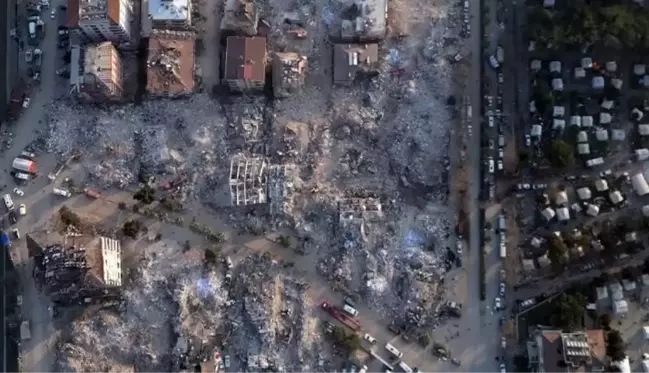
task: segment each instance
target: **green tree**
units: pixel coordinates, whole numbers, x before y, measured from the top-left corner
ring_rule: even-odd
[[[149,204],[155,201],[155,189],[147,185],[141,189],[136,192],[133,196],[134,199],[143,203],[144,204]]]
[[[580,294],[568,294],[564,293],[555,300],[558,309],[551,317],[551,322],[553,326],[560,328],[563,330],[571,331],[579,328],[583,326],[583,318],[586,304],[586,300],[584,296]]]
[[[624,359],[626,355],[626,344],[623,339],[619,331],[612,329],[607,333],[606,338],[606,354],[614,361],[620,361]]]
[[[355,333],[348,333],[344,327],[340,326],[334,326],[333,331],[333,336],[337,344],[347,349],[350,354],[357,350],[361,345],[361,341],[359,336]]]
[[[143,225],[140,221],[136,220],[130,220],[126,222],[125,222],[122,227],[122,231],[125,236],[133,238],[133,239],[137,238],[137,237],[140,232],[145,230]]]
[[[72,212],[68,207],[64,205],[60,208],[59,213],[62,222],[67,226],[69,226],[80,227],[81,224],[81,220],[78,215]]]
[[[573,166],[575,162],[573,147],[564,141],[562,140],[553,140],[551,146],[550,156],[550,160],[555,167],[563,168]]]
[[[567,262],[566,255],[568,248],[564,241],[559,237],[553,234],[549,237],[547,246],[548,252],[548,257],[553,264],[554,265],[559,268],[564,266]]]

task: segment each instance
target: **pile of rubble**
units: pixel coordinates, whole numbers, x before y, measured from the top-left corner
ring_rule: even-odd
[[[227,349],[237,357],[248,371],[266,370],[281,371],[324,371],[330,368],[327,363],[331,359],[327,359],[329,346],[319,333],[318,320],[310,315],[312,306],[304,295],[307,285],[293,278],[285,266],[274,261],[268,255],[260,256],[255,255],[247,258],[235,269],[230,296],[233,301],[227,311],[227,323],[232,327]]]
[[[229,150],[225,142],[226,122],[219,106],[214,104],[207,94],[198,94],[178,104],[171,105],[168,101],[150,101],[137,105],[129,105],[120,109],[83,107],[61,101],[51,106],[48,121],[49,125],[44,150],[55,153],[62,159],[66,159],[75,152],[81,151],[80,161],[85,174],[80,177],[90,177],[99,187],[126,186],[137,181],[142,174],[160,176],[186,173],[195,184],[191,189],[197,189],[201,196],[208,196],[212,186],[207,184],[227,166]]]
[[[123,300],[119,310],[101,309],[97,313],[73,322],[70,326],[69,337],[59,348],[58,367],[62,371],[110,371],[112,366],[127,362],[133,366],[134,371],[178,371],[186,361],[201,361],[211,355],[218,341],[216,337],[221,323],[222,310],[227,299],[227,292],[222,286],[219,273],[203,265],[202,254],[194,250],[183,254],[181,248],[174,243],[161,241],[147,248],[131,284],[123,291]]]

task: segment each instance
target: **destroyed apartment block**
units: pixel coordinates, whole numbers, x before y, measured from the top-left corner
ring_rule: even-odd
[[[267,203],[267,172],[268,164],[266,158],[262,157],[248,157],[240,155],[233,158],[230,165],[230,188],[231,204],[234,206],[241,206],[263,204]]]
[[[122,285],[122,253],[119,241],[105,237],[71,236],[66,236],[62,243],[56,243],[43,246],[30,237],[30,242],[39,246],[35,258],[36,267],[35,276],[40,282],[45,293],[52,297],[55,302],[63,303],[88,302],[95,300],[110,299],[116,295]]]
[[[339,217],[339,225],[345,226],[349,224],[378,222],[384,219],[381,202],[376,198],[349,198],[343,200],[338,203]]]
[[[350,86],[361,74],[371,75],[378,71],[379,53],[377,44],[335,44],[334,47],[333,80],[335,84]]]
[[[273,87],[274,97],[278,98],[287,97],[299,91],[305,83],[305,77],[307,66],[307,57],[291,52],[282,53],[278,52],[273,55],[272,64]]]
[[[334,23],[329,25],[330,37],[334,43],[350,43],[377,42],[382,41],[385,37],[387,32],[388,0],[357,0],[348,5],[344,4]]]
[[[194,92],[195,86],[194,72],[195,68],[195,58],[194,41],[196,36],[193,32],[185,31],[154,30],[151,35],[149,41],[147,65],[147,81],[146,90],[149,95],[156,97],[176,97],[188,95]]]
[[[228,32],[248,36],[253,36],[257,35],[259,18],[259,13],[252,0],[226,0],[223,17],[221,21],[220,28],[222,32]]]
[[[223,75],[223,83],[235,91],[259,90],[263,90],[265,85],[267,60],[267,42],[265,37],[256,37],[229,36],[226,40],[226,46],[224,70]]]
[[[67,0],[67,9],[64,13],[66,18],[66,26],[70,30],[71,36],[85,43],[95,43],[109,41],[118,45],[131,42],[136,31],[132,26],[134,18],[133,10],[134,6],[134,0]]]
[[[268,192],[270,203],[270,213],[274,215],[284,213],[291,201],[295,187],[294,180],[297,167],[294,165],[269,165],[268,188]]]
[[[88,102],[99,103],[109,101],[118,101],[122,99],[123,95],[123,81],[122,60],[118,51],[109,41],[92,45],[87,45],[83,47],[75,46],[71,47],[70,77],[71,93],[75,94],[83,101]]]
[[[148,0],[148,16],[151,21],[151,25],[152,29],[181,30],[186,30],[191,27],[191,0]]]

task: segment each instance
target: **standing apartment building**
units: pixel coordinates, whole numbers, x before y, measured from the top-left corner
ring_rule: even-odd
[[[68,0],[67,21],[67,26],[72,34],[76,34],[81,41],[88,43],[95,43],[109,41],[118,45],[124,43],[128,43],[133,41],[133,37],[131,23],[133,19],[133,4],[132,0]]]
[[[123,88],[122,65],[119,53],[110,42],[105,42],[93,45],[86,45],[83,50],[78,46],[73,46],[71,50],[71,74],[70,78],[73,92],[77,94],[80,99],[87,102],[94,102],[117,101],[121,99],[123,94]]]
[[[148,16],[151,21],[151,29],[177,30],[188,30],[191,26],[191,4],[190,0],[148,0]]]

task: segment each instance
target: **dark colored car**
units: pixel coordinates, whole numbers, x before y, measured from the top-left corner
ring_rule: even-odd
[[[16,223],[17,223],[17,216],[15,212],[16,211],[10,211],[9,214],[9,221],[10,221],[12,225]]]

